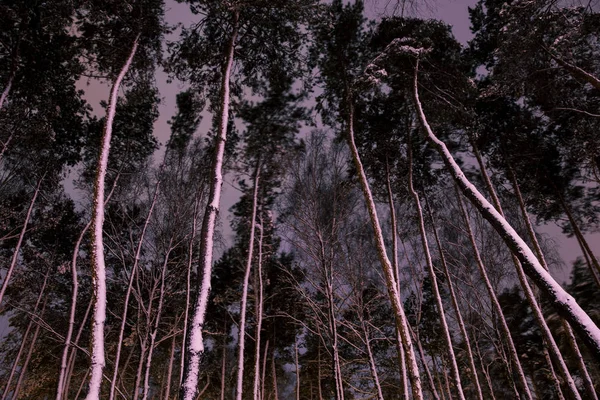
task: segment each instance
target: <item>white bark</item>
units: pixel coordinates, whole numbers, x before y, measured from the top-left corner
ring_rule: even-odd
[[[414,96],[417,113],[428,140],[441,156],[447,168],[463,193],[500,235],[511,250],[523,265],[527,274],[545,294],[559,313],[567,320],[583,339],[597,358],[600,358],[600,330],[572,296],[567,293],[543,268],[529,247],[510,225],[467,178],[444,143],[436,137],[428,123],[418,96],[418,68],[415,68],[414,91]]]
[[[9,79],[1,95],[0,96],[0,110],[2,109],[10,91],[12,86],[12,83],[14,79],[14,71],[9,78]]]
[[[413,185],[412,173],[413,165],[411,144],[409,139],[408,148],[408,161],[409,165],[408,182],[408,188],[413,198],[417,212],[420,233],[426,264],[431,281],[432,288],[439,314],[439,321],[441,326],[451,365],[452,377],[459,399],[465,400],[461,380],[449,330],[438,285],[437,280],[429,247],[420,198]]]
[[[236,400],[242,400],[243,392],[244,364],[244,353],[245,347],[247,302],[249,279],[252,266],[255,237],[256,221],[258,194],[260,175],[260,161],[255,168],[254,181],[252,211],[250,223],[250,232],[248,245],[245,272],[242,291],[242,296],[240,302],[240,318],[238,340],[238,358],[237,373]]]
[[[44,175],[40,178],[38,182],[32,198],[30,202],[22,228],[15,248],[13,254],[10,265],[7,271],[3,282],[0,291],[0,306],[2,303],[4,295],[11,277],[17,264],[18,259],[20,251],[30,218],[35,204],[40,191],[40,188],[45,176],[45,172]]]
[[[254,388],[253,392],[254,400],[261,400],[260,381],[261,336],[263,313],[263,291],[262,268],[262,247],[264,235],[262,218],[260,218],[260,233],[258,243],[258,258],[254,278],[254,283],[256,318],[255,341],[255,357],[254,380]]]
[[[217,215],[220,205],[221,189],[223,180],[222,173],[223,158],[227,133],[227,126],[229,118],[230,86],[230,78],[238,29],[238,14],[235,10],[233,32],[228,46],[221,90],[221,112],[211,178],[212,182],[206,211],[203,219],[200,248],[200,262],[199,271],[202,271],[202,280],[199,292],[196,300],[186,345],[187,349],[185,370],[180,393],[181,400],[194,400],[198,389],[199,371],[201,359],[204,353],[203,329],[211,282],[214,233]]]
[[[455,313],[457,317],[457,322],[466,347],[467,357],[468,357],[471,375],[477,393],[477,397],[481,400],[483,400],[483,395],[481,386],[479,380],[470,341],[459,306],[458,301],[451,278],[450,272],[449,272],[444,253],[430,208],[428,207],[430,218],[432,220],[434,237],[439,251],[442,268],[448,284],[450,296]]]
[[[345,104],[349,107],[347,140],[352,154],[353,161],[357,171],[367,206],[374,234],[380,261],[382,265],[388,292],[396,320],[397,331],[400,331],[405,354],[407,367],[414,399],[423,399],[422,388],[420,376],[406,318],[401,301],[397,283],[394,277],[393,267],[387,255],[387,252],[374,200],[369,185],[354,139],[354,134],[352,101],[349,94]],[[399,363],[403,362],[399,354]]]
[[[92,224],[92,255],[91,260],[93,276],[94,306],[94,315],[91,333],[91,368],[89,388],[86,400],[99,400],[105,362],[104,345],[104,325],[106,317],[106,279],[103,238],[105,177],[107,171],[113,122],[115,116],[119,90],[121,83],[129,69],[138,47],[139,34],[133,41],[130,53],[124,65],[113,83],[106,115],[106,119],[102,137],[101,147],[96,172]]]
[[[134,261],[130,274],[127,289],[125,294],[123,310],[121,317],[121,323],[117,343],[117,347],[114,362],[114,367],[110,389],[109,396],[109,400],[113,400],[118,379],[117,378],[119,369],[120,359],[125,328],[127,320],[129,301],[133,287],[134,280],[137,270],[146,233],[157,199],[160,187],[160,180],[158,180],[155,187],[154,193],[147,216],[144,223],[136,250]]]

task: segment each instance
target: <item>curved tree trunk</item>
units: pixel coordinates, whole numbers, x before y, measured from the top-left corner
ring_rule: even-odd
[[[507,245],[516,256],[522,264],[527,274],[547,297],[558,313],[566,319],[590,348],[596,359],[600,359],[600,330],[585,311],[581,308],[574,298],[565,291],[543,268],[529,247],[504,218],[485,198],[472,183],[468,180],[444,143],[436,137],[428,123],[422,108],[418,94],[418,64],[416,65],[414,80],[414,96],[417,113],[428,140],[441,156],[447,168],[463,193],[500,235]]]
[[[121,83],[129,69],[138,47],[139,34],[134,40],[128,57],[112,86],[102,137],[101,147],[96,172],[93,202],[91,261],[93,274],[94,308],[94,316],[92,324],[91,343],[91,372],[87,400],[99,400],[105,362],[104,347],[104,325],[106,317],[106,279],[103,238],[105,187],[105,178],[107,170],[113,122],[115,116],[119,90]]]
[[[235,11],[233,32],[227,49],[226,60],[221,85],[221,112],[211,175],[211,184],[207,207],[204,215],[201,233],[199,273],[202,270],[202,279],[198,286],[198,295],[196,299],[191,323],[188,329],[186,347],[186,360],[180,394],[180,400],[195,400],[198,389],[199,371],[201,359],[204,353],[203,329],[210,288],[212,272],[213,245],[216,220],[220,205],[221,189],[223,180],[222,169],[229,117],[230,85],[230,78],[238,29],[239,12]]]

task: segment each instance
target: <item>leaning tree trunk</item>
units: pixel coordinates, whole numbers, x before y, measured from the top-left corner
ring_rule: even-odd
[[[470,341],[464,322],[452,281],[444,253],[431,210],[431,209],[427,203],[428,212],[433,226],[432,227],[434,236],[440,256],[440,262],[448,285],[451,301],[457,318],[457,322],[466,347],[467,357],[469,361],[471,376],[476,389],[477,397],[481,400],[483,400],[483,392],[480,384]]]
[[[501,332],[508,347],[509,355],[511,361],[519,379],[519,383],[526,397],[531,400],[532,396],[520,361],[518,355],[514,342],[503,312],[484,265],[481,255],[477,246],[470,220],[457,187],[456,191],[459,208],[463,217],[469,238],[474,254],[476,263],[486,288],[493,309],[496,313],[500,323]],[[515,388],[515,396],[520,395]]]
[[[406,363],[414,399],[423,399],[421,380],[407,322],[394,273],[393,266],[388,257],[375,203],[354,139],[353,108],[351,96],[347,92],[346,106],[348,107],[347,126],[347,141],[350,148],[368,210],[374,234],[380,262],[382,266],[389,296],[396,321],[396,329],[401,333],[401,337],[406,359]],[[403,361],[399,353],[399,366]]]
[[[221,111],[215,149],[212,171],[212,183],[208,200],[208,204],[204,215],[201,233],[200,252],[200,265],[198,270],[202,272],[202,279],[198,286],[198,294],[193,311],[192,322],[188,328],[189,332],[187,336],[186,363],[180,393],[180,400],[195,400],[198,391],[199,369],[204,350],[203,329],[208,301],[212,271],[213,245],[216,220],[220,205],[221,189],[223,180],[222,169],[229,117],[230,85],[230,78],[234,56],[235,45],[237,38],[239,14],[235,10],[234,19],[234,27],[227,50],[225,66],[222,76],[220,101]]]
[[[600,359],[600,330],[585,311],[581,308],[574,298],[565,291],[543,268],[529,247],[504,218],[466,177],[460,167],[456,162],[444,142],[436,137],[426,119],[418,94],[418,61],[414,77],[414,97],[417,113],[428,140],[441,156],[447,168],[463,193],[500,235],[507,245],[523,265],[526,273],[548,298],[559,314],[567,320],[589,347],[596,359]]]
[[[94,309],[91,337],[91,370],[87,400],[99,400],[105,362],[104,347],[104,327],[106,316],[106,278],[104,254],[103,233],[104,213],[105,183],[113,124],[115,116],[119,89],[124,78],[130,67],[138,46],[139,35],[134,39],[129,56],[112,85],[101,142],[101,147],[96,171],[94,196],[93,201],[91,264],[93,277]]]
[[[594,400],[599,400],[595,391],[594,386],[577,343],[572,329],[568,322],[561,318],[561,322],[562,326],[565,331],[569,345],[575,356],[575,361],[577,365],[583,381],[587,399]],[[547,272],[549,269],[539,242],[536,235],[528,213],[526,207],[516,176],[513,169],[509,166],[509,173],[514,191],[518,201],[521,213],[538,259]]]
[[[413,198],[417,213],[420,235],[424,253],[426,264],[431,281],[431,284],[439,315],[439,320],[444,337],[447,353],[450,359],[452,377],[459,399],[465,400],[457,362],[452,343],[451,337],[444,310],[430,251],[425,226],[422,208],[419,196],[413,185],[413,163],[410,136],[407,145],[409,170],[408,175],[408,188],[409,192]]]
[[[41,188],[41,185],[45,177],[46,173],[39,179],[35,190],[29,205],[23,225],[16,245],[13,254],[11,261],[3,281],[2,286],[0,290],[0,306],[2,303],[3,297],[8,286],[9,281],[16,266],[19,258],[20,251],[23,241],[32,213],[35,204]]]
[[[547,324],[537,300],[536,296],[529,283],[524,271],[521,263],[515,254],[511,254],[513,263],[523,291],[532,311],[534,317],[539,327],[544,342],[543,345],[546,350],[553,357],[557,364],[558,371],[564,380],[566,385],[571,393],[570,397],[576,400],[580,398],[577,388],[557,345]],[[498,197],[475,144],[474,148],[478,155],[477,158],[485,184],[492,198],[495,209],[503,219],[505,217]],[[560,384],[550,360],[549,368],[551,372],[551,378],[560,391]],[[550,276],[546,267],[544,271]],[[539,262],[536,256],[534,260]]]
[[[240,318],[239,329],[238,352],[236,396],[236,400],[242,400],[243,392],[244,364],[245,337],[246,335],[246,323],[247,301],[249,280],[252,264],[255,238],[256,220],[260,172],[260,160],[256,166],[254,177],[254,181],[252,210],[250,224],[250,232],[249,237],[245,272],[242,291],[242,296],[240,302]]]

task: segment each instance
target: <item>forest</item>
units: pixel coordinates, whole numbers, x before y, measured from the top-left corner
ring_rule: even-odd
[[[544,0],[480,0],[468,9],[472,39],[459,43],[448,23],[426,16],[424,0],[379,1],[381,14],[366,12],[377,0],[180,0],[188,22],[172,22],[169,0],[0,0],[0,400],[32,399],[325,400],[517,399],[598,400],[600,393],[600,266],[597,235],[600,223],[600,3]],[[165,81],[178,87],[176,97],[165,99]],[[559,249],[568,240],[577,248],[567,256]],[[168,125],[156,123],[167,112]],[[165,112],[168,100],[177,107]]]

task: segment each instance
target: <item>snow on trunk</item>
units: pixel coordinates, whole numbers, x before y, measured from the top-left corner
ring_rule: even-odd
[[[230,88],[230,78],[234,56],[234,52],[238,29],[238,11],[234,15],[234,27],[227,51],[226,60],[221,86],[221,111],[218,134],[216,141],[211,180],[212,182],[207,206],[203,221],[201,233],[199,274],[202,270],[202,280],[194,308],[186,345],[186,363],[180,393],[180,400],[195,400],[198,389],[199,371],[201,359],[204,353],[203,329],[211,283],[214,234],[217,215],[219,210],[222,184],[223,182],[222,169],[229,116]]]
[[[409,378],[414,399],[423,399],[421,380],[411,339],[408,325],[401,301],[397,283],[394,274],[393,267],[387,255],[384,239],[375,204],[370,188],[354,139],[353,112],[353,108],[351,99],[348,94],[347,105],[349,107],[347,141],[351,151],[355,167],[359,176],[360,183],[367,206],[376,242],[379,257],[383,270],[389,297],[391,302],[395,317],[397,330],[401,333],[402,344],[404,349]],[[402,360],[399,354],[399,363],[401,366]]]
[[[100,153],[97,166],[95,182],[95,190],[93,202],[91,262],[93,282],[94,308],[91,336],[91,369],[88,393],[85,400],[99,400],[105,362],[104,345],[104,325],[106,317],[106,279],[103,240],[104,206],[105,190],[105,178],[107,170],[113,124],[116,111],[119,90],[121,83],[129,69],[138,47],[139,34],[134,40],[130,53],[126,61],[114,82],[111,91],[102,138]]]
[[[415,69],[413,93],[417,113],[427,138],[433,147],[437,150],[454,179],[463,193],[500,235],[511,250],[522,264],[526,273],[549,299],[555,308],[572,326],[589,347],[596,358],[600,358],[600,330],[585,311],[581,308],[574,298],[563,289],[541,265],[529,247],[506,220],[489,202],[467,178],[444,143],[436,137],[428,123],[419,99],[418,90],[418,61]]]

